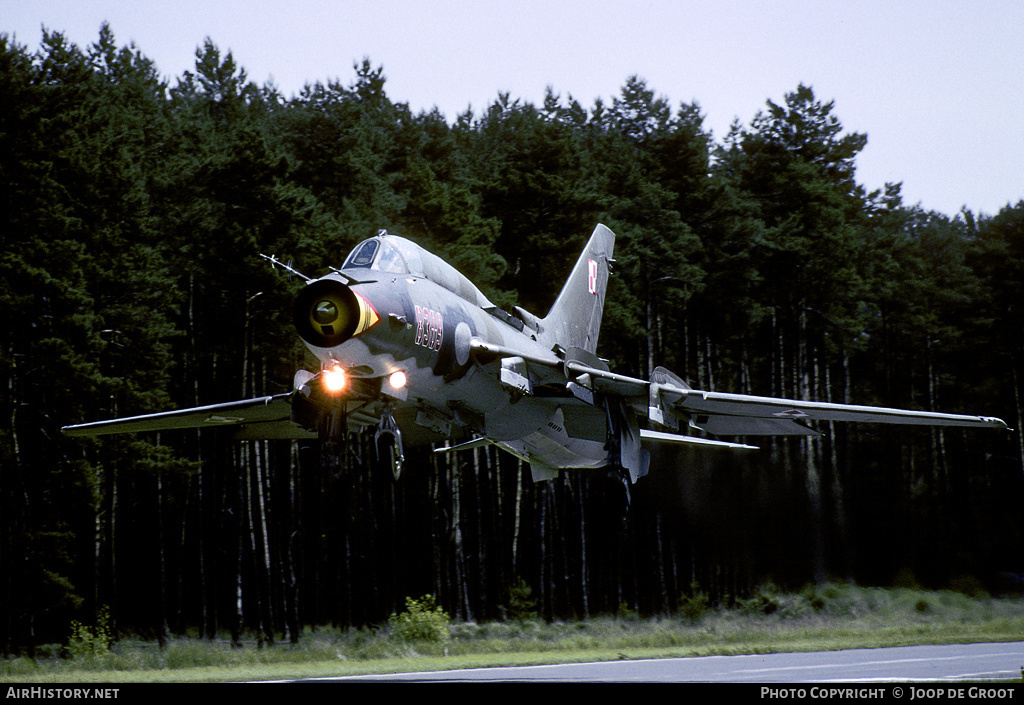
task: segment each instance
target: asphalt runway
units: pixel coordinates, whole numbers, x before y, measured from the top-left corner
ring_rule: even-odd
[[[704,683],[721,682],[744,683],[812,683],[929,682],[991,682],[1019,680],[1024,672],[1024,642],[954,645],[916,646],[817,652],[615,661],[591,663],[474,669],[449,671],[323,678],[316,681],[359,682],[419,682],[628,683]]]

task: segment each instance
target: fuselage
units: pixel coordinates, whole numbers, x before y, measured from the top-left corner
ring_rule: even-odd
[[[567,429],[563,407],[582,403],[565,390],[567,378],[555,367],[530,362],[554,358],[554,353],[538,342],[536,332],[522,320],[496,308],[481,292],[451,266],[407,240],[384,234],[358,244],[339,271],[308,284],[310,294],[298,300],[295,319],[303,340],[325,371],[340,366],[352,379],[381,380],[381,403],[391,406],[405,436],[413,438],[425,431],[445,437],[484,437],[534,465],[548,468],[597,467],[607,464],[606,429],[600,409],[588,414],[570,414],[574,422]],[[511,357],[481,352],[480,341],[495,349],[516,350],[519,354]],[[399,371],[405,385],[395,389],[390,382]]]

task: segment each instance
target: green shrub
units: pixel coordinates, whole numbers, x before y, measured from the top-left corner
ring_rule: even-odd
[[[103,657],[111,653],[111,639],[109,623],[109,610],[105,607],[101,607],[97,616],[97,625],[93,627],[86,626],[76,620],[71,622],[71,633],[68,644],[68,652],[72,659],[82,660]]]
[[[818,587],[812,584],[807,584],[801,591],[799,595],[795,600],[798,607],[798,611],[802,612],[810,610],[816,613],[821,612],[826,609],[828,604],[825,595],[821,592],[819,592]]]
[[[737,607],[745,614],[756,615],[754,614],[771,615],[777,612],[780,607],[780,602],[778,590],[773,583],[767,583],[758,587],[755,593],[749,598],[741,600],[737,600]]]
[[[509,604],[507,610],[507,615],[509,619],[520,622],[533,621],[537,619],[536,602],[532,595],[532,591],[529,585],[520,577],[509,589]]]
[[[710,608],[710,601],[707,595],[701,590],[699,585],[696,581],[690,584],[690,594],[685,594],[681,595],[679,603],[679,609],[680,615],[692,623],[696,623],[702,619]]]
[[[988,598],[989,594],[980,580],[973,576],[969,575],[959,575],[953,577],[950,581],[950,589],[955,592],[965,595],[971,598]]]
[[[921,586],[912,570],[908,568],[901,568],[893,578],[893,586],[897,588],[916,589],[921,589]]]
[[[442,609],[436,605],[436,601],[434,595],[425,595],[418,600],[406,597],[406,611],[399,614],[392,614],[389,620],[392,636],[398,639],[409,642],[420,641],[440,643],[450,639],[450,627],[451,617]]]

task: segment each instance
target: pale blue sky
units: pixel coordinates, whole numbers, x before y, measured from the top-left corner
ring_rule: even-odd
[[[437,105],[450,119],[471,106],[478,113],[502,92],[539,104],[547,86],[589,108],[598,96],[608,102],[634,73],[673,103],[697,101],[706,116],[706,124],[719,140],[736,117],[746,125],[769,99],[779,102],[801,82],[813,87],[819,99],[836,101],[835,113],[848,131],[867,132],[870,142],[858,160],[858,181],[873,190],[888,181],[903,181],[905,201],[952,215],[964,207],[991,214],[1024,198],[1024,4],[1021,0],[816,0],[515,0],[420,0],[330,1],[322,0],[0,0],[0,29],[35,50],[43,27],[60,31],[80,47],[95,42],[101,22],[108,20],[120,45],[132,42],[170,78],[194,67],[194,50],[208,36],[225,52],[230,51],[257,84],[272,80],[288,97],[308,83],[338,78],[347,86],[354,78],[353,64],[365,57],[384,68],[389,96],[420,111]]]

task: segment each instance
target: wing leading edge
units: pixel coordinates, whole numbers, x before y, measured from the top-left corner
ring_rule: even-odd
[[[568,372],[576,376],[587,375],[593,388],[604,393],[630,398],[638,413],[643,414],[645,405],[650,420],[672,426],[685,419],[691,425],[716,435],[818,435],[818,432],[803,425],[803,421],[831,421],[973,428],[1007,429],[1006,423],[999,418],[979,416],[796,400],[690,389],[673,375],[659,368],[651,382],[609,372],[570,361],[566,366]]]
[[[283,394],[139,416],[67,426],[62,429],[66,435],[74,437],[86,437],[122,433],[200,428],[229,427],[235,429],[235,439],[302,439],[317,438],[316,434],[307,430],[292,422],[291,401],[292,393]]]
[[[720,417],[722,429],[727,427],[728,419],[749,419],[772,423],[796,422],[806,420],[879,423],[890,424],[1006,429],[1006,424],[999,418],[878,407],[802,401],[736,394],[662,388],[662,394],[679,393],[679,399],[672,403],[673,409],[681,410],[695,417],[698,424],[702,415]]]

